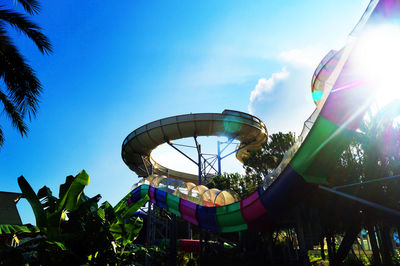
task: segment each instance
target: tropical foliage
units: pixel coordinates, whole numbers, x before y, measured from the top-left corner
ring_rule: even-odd
[[[279,164],[283,158],[286,151],[289,150],[295,141],[295,136],[293,132],[285,133],[279,132],[269,136],[269,140],[262,144],[262,148],[258,150],[250,152],[250,156],[244,159],[244,168],[246,173],[244,176],[237,173],[224,173],[219,176],[215,176],[207,185],[208,188],[216,188],[222,190],[233,190],[242,198],[244,198],[253,192],[258,188],[263,186],[263,181],[267,175],[271,173]]]
[[[393,210],[399,210],[400,196],[398,192],[400,188],[399,182],[400,178],[400,125],[398,119],[400,115],[400,102],[396,100],[379,109],[377,104],[371,105],[351,144],[344,152],[338,162],[329,179],[332,186],[337,186],[340,191],[365,200],[384,206]],[[366,210],[369,214],[369,218],[365,225],[371,242],[371,247],[373,251],[373,259],[375,264],[389,264],[392,259],[395,255],[393,252],[393,229],[389,229],[392,225],[389,219],[382,218],[384,214],[377,209]]]
[[[249,157],[244,159],[244,167],[247,175],[257,178],[263,179],[273,171],[279,164],[282,160],[287,150],[291,148],[295,142],[295,134],[291,132],[286,133],[279,132],[270,135],[268,141],[263,144],[261,149],[251,152]]]
[[[259,187],[262,186],[262,178],[253,178],[247,175],[242,175],[238,173],[223,173],[222,175],[218,175],[213,178],[207,185],[208,188],[216,188],[220,190],[230,190],[236,192],[240,198],[244,198],[250,194],[254,191]]]
[[[133,244],[143,225],[142,219],[131,216],[148,200],[147,198],[135,204],[127,205],[125,201],[121,201],[114,209],[108,202],[104,202],[99,208],[98,203],[102,196],[89,197],[84,194],[83,190],[89,183],[89,175],[84,170],[76,176],[68,176],[64,184],[60,185],[58,198],[53,195],[51,190],[44,185],[36,194],[23,176],[17,179],[23,195],[29,202],[34,212],[37,226],[26,225],[22,226],[12,225],[0,225],[0,234],[20,243],[12,247],[8,245],[0,246],[0,264],[19,264],[26,263],[50,265],[59,264],[63,265],[94,264],[99,263],[103,264],[130,263],[135,262],[135,251],[145,256],[149,253],[143,247]]]
[[[358,187],[343,188],[349,192],[356,193],[364,198],[368,198],[385,205],[394,208],[398,208],[397,197],[392,197],[399,194],[392,189],[397,189],[397,183],[395,179],[380,180],[383,178],[400,175],[400,125],[397,119],[400,115],[400,103],[396,101],[378,110],[374,105],[369,109],[367,114],[360,127],[360,132],[355,135],[352,143],[343,153],[329,179],[332,185],[340,185],[364,182],[369,182],[360,189],[354,189]],[[384,195],[392,195],[391,199]]]
[[[9,36],[8,29],[12,28],[22,33],[34,43],[41,53],[48,54],[51,52],[51,45],[47,37],[41,31],[40,27],[30,20],[28,16],[6,7],[18,2],[29,15],[34,15],[38,13],[40,9],[39,3],[35,0],[18,0],[6,5],[3,3],[0,8],[0,78],[2,82],[0,89],[0,101],[2,104],[6,115],[11,121],[13,126],[24,136],[27,134],[28,128],[25,122],[26,118],[30,119],[35,116],[38,106],[39,98],[42,88],[41,84],[32,68],[28,65],[26,60]],[[0,147],[4,142],[3,132],[0,126]]]

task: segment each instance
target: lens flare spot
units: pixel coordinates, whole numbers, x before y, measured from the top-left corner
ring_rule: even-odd
[[[322,91],[315,91],[312,93],[312,97],[314,101],[318,101],[322,99],[323,93]]]
[[[232,134],[236,133],[240,131],[242,126],[241,125],[241,119],[238,117],[233,116],[229,116],[225,118],[223,123],[225,131],[230,134]]]

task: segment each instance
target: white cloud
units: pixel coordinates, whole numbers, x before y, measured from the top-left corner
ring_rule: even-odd
[[[299,49],[295,48],[290,50],[281,52],[278,56],[278,59],[288,64],[299,67],[305,67],[314,68],[320,59],[322,58],[320,49],[316,48],[310,49],[312,48]]]
[[[248,106],[248,110],[251,114],[255,113],[256,102],[261,103],[267,94],[272,93],[279,83],[285,82],[285,89],[288,93],[288,95],[292,95],[298,88],[300,86],[308,87],[310,83],[303,83],[304,77],[311,78],[314,68],[318,65],[319,61],[323,56],[326,51],[317,45],[313,45],[305,48],[296,48],[280,52],[277,56],[267,58],[270,59],[276,59],[285,65],[280,72],[273,73],[269,78],[259,78],[255,87],[250,94],[250,100]],[[291,77],[289,78],[289,73]]]
[[[266,79],[267,78],[261,78],[259,79],[257,84],[253,90],[251,92],[250,97],[250,101],[248,107],[249,112],[253,115],[254,111],[253,103],[263,98],[265,94],[272,92],[274,88],[277,84],[283,80],[287,79],[289,76],[289,72],[285,69],[287,68],[283,68],[280,72],[274,73],[272,74],[270,78]]]

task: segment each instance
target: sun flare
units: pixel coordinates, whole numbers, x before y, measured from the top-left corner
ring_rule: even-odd
[[[360,38],[355,51],[356,68],[358,69],[360,76],[373,86],[375,93],[375,98],[378,105],[382,107],[393,101],[400,98],[400,25],[382,25],[364,32]]]

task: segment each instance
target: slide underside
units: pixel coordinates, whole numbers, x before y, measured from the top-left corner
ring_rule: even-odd
[[[223,206],[209,207],[194,203],[184,196],[177,194],[165,187],[156,187],[144,184],[136,188],[120,202],[129,205],[148,195],[151,202],[198,226],[217,232],[231,232],[245,230],[268,230],[268,225],[288,211],[300,201],[307,193],[311,193],[315,184],[328,184],[327,176],[343,151],[350,143],[364,115],[369,98],[371,94],[370,86],[364,82],[360,82],[360,78],[352,67],[352,52],[357,43],[353,37],[344,48],[338,52],[333,52],[323,60],[316,72],[313,81],[313,92],[321,91],[314,100],[318,104],[310,122],[312,126],[307,135],[300,139],[301,143],[295,144],[300,148],[290,151],[293,155],[274,172],[274,181],[266,190],[260,188],[246,198],[234,203]],[[382,20],[387,21],[399,16],[399,3],[395,9],[391,7],[395,1],[372,1],[356,29],[359,34],[361,25],[365,28]],[[127,148],[123,149],[123,159],[134,172],[139,167],[134,158],[129,158],[128,154],[134,154]],[[123,147],[133,138],[128,136]],[[155,141],[154,145],[143,148],[151,149],[159,142]],[[143,150],[143,154],[148,154],[147,150]],[[130,149],[139,149],[135,146]]]

